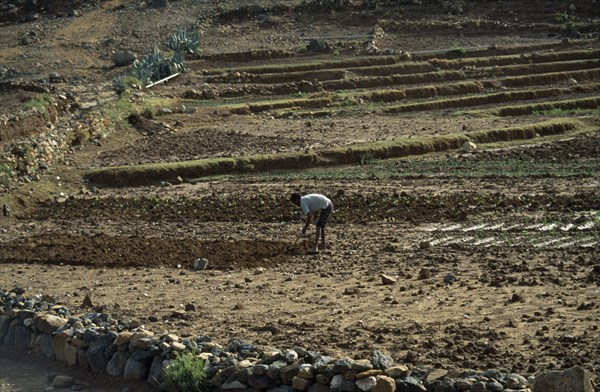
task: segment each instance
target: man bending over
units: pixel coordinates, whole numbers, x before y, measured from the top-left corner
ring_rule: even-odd
[[[296,205],[301,207],[302,212],[306,217],[305,225],[302,230],[302,234],[304,234],[309,226],[314,220],[318,212],[318,219],[316,225],[316,229],[315,242],[311,252],[316,253],[319,251],[319,238],[321,241],[321,249],[326,250],[325,233],[325,226],[329,217],[333,210],[333,206],[332,201],[323,195],[314,193],[303,196],[299,193],[295,192],[290,195],[290,201]]]

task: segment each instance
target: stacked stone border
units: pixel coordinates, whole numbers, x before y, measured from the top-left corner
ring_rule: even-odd
[[[27,296],[23,289],[16,288],[7,292],[3,290],[0,294],[0,348],[7,352],[24,351],[62,362],[69,366],[90,369],[95,373],[135,381],[147,381],[150,385],[159,386],[163,380],[163,370],[178,353],[186,351],[194,352],[205,361],[205,369],[207,373],[206,390],[223,391],[313,392],[344,391],[404,392],[409,391],[456,392],[463,391],[527,392],[558,391],[583,392],[594,391],[589,372],[581,367],[574,367],[565,371],[544,373],[526,378],[521,375],[499,370],[452,372],[440,369],[411,368],[407,365],[394,363],[391,357],[376,350],[367,359],[336,358],[298,347],[287,349],[263,349],[234,337],[224,346],[212,341],[208,335],[182,338],[174,334],[156,335],[136,322],[124,319],[114,319],[109,313],[93,313],[72,315],[68,308],[48,302],[46,296]]]

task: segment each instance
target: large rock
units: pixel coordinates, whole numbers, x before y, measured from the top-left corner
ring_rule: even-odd
[[[374,388],[371,390],[374,392],[394,392],[396,389],[396,384],[394,380],[390,377],[382,375],[377,377],[376,378],[376,384]]]
[[[291,385],[293,377],[297,376],[299,372],[299,367],[302,363],[303,365],[303,360],[300,360],[295,363],[282,367],[279,371],[279,375],[281,379],[282,382],[287,385]]]
[[[121,67],[129,65],[133,63],[137,58],[137,54],[128,50],[122,50],[115,52],[112,56],[112,60],[115,66],[117,67]]]
[[[90,367],[90,365],[86,355],[88,351],[83,349],[79,348],[77,350],[77,361],[76,361],[81,369],[86,369]]]
[[[78,352],[78,348],[72,345],[68,342],[65,342],[63,351],[64,355],[64,359],[68,366],[74,366],[77,364]]]
[[[152,362],[147,380],[151,385],[158,386],[162,384],[164,379],[163,368],[169,362],[159,356],[155,356]]]
[[[594,390],[591,383],[590,374],[582,366],[576,366],[567,370],[542,373],[535,377],[532,392],[593,392]]]
[[[128,355],[124,352],[118,351],[112,357],[109,361],[106,368],[106,372],[110,375],[116,377],[120,377],[123,375],[126,364],[128,359]]]
[[[394,363],[393,359],[390,356],[379,351],[375,351],[372,353],[372,357],[371,362],[373,366],[373,368],[378,369],[384,370],[392,366]]]
[[[106,348],[111,345],[114,339],[107,336],[103,336],[91,342],[89,347],[85,354],[85,358],[87,362],[91,368],[95,373],[102,374],[106,373],[106,367],[108,363],[108,359],[105,355]]]
[[[67,320],[63,318],[49,314],[43,314],[37,316],[33,318],[36,328],[41,332],[48,333],[52,333],[61,327],[65,325]]]
[[[4,316],[0,316],[0,341],[2,341],[8,332],[12,320],[8,317],[3,315]]]
[[[135,351],[128,359],[125,366],[123,374],[123,378],[126,380],[143,380],[147,378],[149,373],[153,358],[148,355],[145,351]]]
[[[26,351],[30,348],[32,336],[33,334],[31,330],[23,325],[21,320],[14,319],[8,329],[8,331],[3,340],[3,344],[8,348],[12,348],[18,350]]]
[[[36,336],[34,349],[39,352],[49,359],[55,359],[56,355],[54,350],[53,337],[49,334],[43,333]]]
[[[64,331],[55,335],[53,339],[53,346],[57,361],[66,362],[65,353],[65,347],[67,340],[69,336],[68,332]]]

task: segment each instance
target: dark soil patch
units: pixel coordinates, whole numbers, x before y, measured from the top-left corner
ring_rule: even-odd
[[[171,131],[166,134],[160,134],[140,140],[128,146],[104,152],[94,159],[93,166],[116,166],[163,162],[171,162],[220,157],[232,157],[253,154],[270,154],[279,152],[292,151],[306,148],[310,145],[307,140],[288,135],[268,137],[258,137],[250,134],[232,131],[228,132],[212,129],[199,129],[179,133],[175,131]],[[160,126],[151,120],[145,119],[143,124],[149,124],[142,129],[152,129]]]
[[[123,267],[177,266],[185,263],[188,268],[194,260],[201,258],[210,259],[210,269],[225,269],[272,266],[285,263],[290,254],[302,250],[299,245],[290,246],[286,243],[266,242],[262,240],[246,241],[205,241],[193,238],[150,237],[95,235],[67,235],[56,234],[40,237],[29,237],[23,240],[1,245],[0,260],[6,262],[83,265],[97,268],[118,266]]]

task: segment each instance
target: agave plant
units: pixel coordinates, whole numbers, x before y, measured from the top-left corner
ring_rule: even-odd
[[[199,52],[201,43],[201,37],[199,32],[195,30],[189,32],[185,29],[181,29],[172,34],[167,41],[167,48],[177,53],[190,54],[195,54]]]
[[[173,74],[179,72],[184,72],[188,69],[185,65],[184,58],[184,54],[180,52],[176,52],[173,56],[165,59],[165,60],[169,67],[170,74]]]
[[[145,83],[159,80],[170,75],[170,69],[162,53],[159,48],[155,46],[153,52],[139,59],[134,61],[132,72],[137,79]]]
[[[117,94],[121,94],[126,91],[127,87],[126,80],[126,75],[119,75],[115,77],[114,78],[112,82],[112,88]]]

